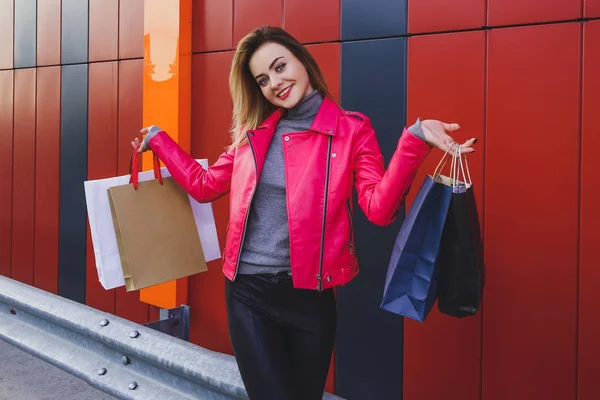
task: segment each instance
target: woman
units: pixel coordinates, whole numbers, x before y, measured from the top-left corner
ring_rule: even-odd
[[[230,73],[230,88],[233,104],[232,144],[208,170],[204,170],[163,131],[155,126],[142,129],[143,143],[136,138],[131,144],[141,152],[151,148],[165,164],[176,181],[198,202],[210,202],[230,192],[230,216],[223,258],[229,331],[234,353],[250,399],[321,399],[332,354],[336,325],[336,309],[333,287],[349,283],[358,273],[352,225],[352,190],[356,188],[360,207],[371,222],[383,226],[394,220],[421,164],[433,146],[447,151],[455,143],[446,132],[457,130],[459,125],[430,120],[417,123],[404,132],[386,172],[375,133],[368,118],[360,113],[341,110],[334,102],[316,62],[302,45],[282,29],[262,26],[239,41]],[[473,152],[474,138],[463,144],[463,153]]]

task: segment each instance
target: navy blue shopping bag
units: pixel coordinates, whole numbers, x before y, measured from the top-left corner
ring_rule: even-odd
[[[439,269],[436,263],[441,240],[453,190],[452,186],[437,181],[427,175],[415,200],[408,213],[397,237],[388,268],[381,308],[386,310],[418,321],[423,322],[431,309],[437,297],[437,287],[439,276]]]

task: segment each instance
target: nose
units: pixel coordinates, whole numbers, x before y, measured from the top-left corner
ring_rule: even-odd
[[[271,86],[273,90],[277,90],[280,89],[283,83],[283,81],[280,76],[274,75],[276,76],[271,77],[270,82],[271,82]]]

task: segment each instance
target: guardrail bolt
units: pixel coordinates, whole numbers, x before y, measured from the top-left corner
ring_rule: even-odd
[[[137,382],[133,382],[129,384],[129,390],[135,390],[138,386]]]
[[[130,362],[129,358],[127,356],[123,356],[122,359],[123,366],[124,365],[128,365]]]
[[[106,368],[102,368],[98,370],[98,375],[102,376],[106,374],[107,373],[107,369]]]
[[[108,325],[109,323],[110,322],[106,319],[105,319],[101,321],[100,325],[103,326],[103,327]]]
[[[130,338],[136,338],[141,335],[140,334],[137,330],[136,330],[134,331],[130,334]]]

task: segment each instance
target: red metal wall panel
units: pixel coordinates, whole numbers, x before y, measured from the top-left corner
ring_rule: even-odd
[[[37,66],[52,65],[56,65],[60,64],[61,56],[61,0],[38,0],[37,7]]]
[[[413,37],[408,40],[407,118],[409,126],[419,117],[423,119],[433,118],[448,122],[458,122],[462,129],[452,136],[460,143],[472,137],[478,138],[477,153],[467,156],[481,220],[483,215],[483,158],[485,141],[482,132],[484,121],[485,32],[479,32]],[[451,318],[442,314],[434,307],[424,325],[405,318],[404,351],[404,400],[435,400],[443,398],[467,400],[479,400],[481,376],[480,371],[481,345],[481,311],[476,317],[463,319]],[[407,205],[409,207],[426,175],[433,173],[443,153],[435,150],[428,158],[419,171]],[[439,68],[439,60],[444,60],[443,68]]]
[[[119,3],[119,0],[89,0],[89,62],[95,61],[116,60],[118,56]]]
[[[234,23],[233,30],[234,48],[240,39],[253,30],[263,25],[268,25],[282,27],[282,0],[234,0]]]
[[[580,239],[579,348],[578,388],[579,400],[595,400],[598,396],[597,379],[600,374],[600,320],[597,315],[600,304],[600,271],[597,251],[598,245],[598,226],[600,226],[600,212],[597,201],[600,197],[600,181],[598,173],[597,150],[600,146],[600,129],[597,121],[600,108],[600,60],[600,21],[586,22],[584,30],[583,67],[582,136],[580,222]]]
[[[484,400],[527,399],[574,399],[576,391],[576,330],[578,231],[579,106],[580,40],[580,24],[562,24],[494,30],[489,33],[485,191],[485,248],[487,273],[485,295],[483,361],[483,396]]]
[[[310,43],[336,41],[340,40],[340,0],[284,0],[284,28],[298,40],[304,43]]]
[[[14,111],[13,174],[12,245],[12,278],[33,286],[34,222],[35,179],[35,129],[36,107],[36,69],[19,69],[15,72],[14,89]]]
[[[128,174],[130,157],[132,153],[131,141],[138,133],[142,126],[143,60],[119,61],[118,124],[117,153],[117,173],[121,175]],[[138,323],[148,323],[148,305],[139,301],[139,291],[126,292],[125,287],[116,288],[116,315]]]
[[[547,0],[543,2],[539,0],[488,0],[488,25],[495,26],[503,25],[524,24],[539,22],[545,22],[565,20],[572,20],[581,17],[581,0]]]
[[[457,1],[437,0],[408,0],[408,32],[414,33],[434,32],[480,28],[485,25],[485,4],[486,0],[461,0]]]
[[[204,52],[233,49],[233,0],[195,0],[193,4],[192,42],[193,52]]]
[[[307,48],[316,60],[325,78],[327,84],[336,101],[339,101],[340,97],[340,43],[325,43],[327,44],[311,45],[307,46]]]
[[[13,0],[0,0],[0,37],[3,38],[0,42],[0,69],[8,69],[13,67],[14,35],[14,4]]]
[[[90,64],[89,69],[88,114],[88,179],[99,179],[117,176],[117,147],[118,105],[118,62],[104,62]],[[87,236],[88,234],[86,257],[86,301],[87,305],[106,312],[115,313],[115,290],[106,291],[99,282],[93,248],[88,223]]]
[[[229,92],[228,82],[230,67],[233,57],[233,52],[198,54],[192,57],[192,122],[191,155],[196,158],[207,158],[210,165],[214,163],[230,142],[229,131],[231,123],[231,110],[232,104]],[[222,264],[219,259],[208,264],[208,272],[190,277],[188,296],[191,309],[191,341],[201,346],[220,352],[232,353],[228,335],[224,291],[224,278],[221,268]],[[229,195],[212,203],[221,249],[224,247],[229,211]],[[205,118],[208,114],[212,118]]]
[[[119,59],[136,58],[143,58],[144,33],[144,0],[121,0],[119,3]]]
[[[4,239],[0,241],[0,275],[10,277],[11,273],[12,223],[12,208],[13,182],[12,178],[13,172],[13,71],[11,70],[0,71],[0,126],[4,127],[0,132],[0,177],[2,175],[3,187],[0,191],[0,237]]]
[[[41,68],[37,69],[37,90],[35,156],[35,229],[34,241],[35,245],[34,262],[34,286],[56,294],[58,291],[59,201],[60,167],[60,113],[61,71],[60,66]]]
[[[600,17],[600,0],[584,0],[584,16],[588,18],[595,18]]]

